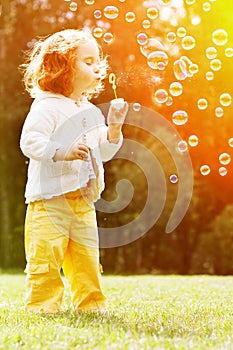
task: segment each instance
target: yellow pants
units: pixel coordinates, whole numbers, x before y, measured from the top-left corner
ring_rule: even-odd
[[[76,311],[94,311],[106,308],[106,299],[101,288],[101,274],[99,260],[98,235],[96,220],[96,215],[94,205],[87,202],[83,198],[80,191],[75,191],[65,195],[42,201],[37,201],[29,204],[27,210],[25,225],[25,248],[27,264],[25,271],[27,275],[26,282],[26,310],[35,313],[56,313],[60,311],[64,288],[60,272],[62,268],[71,288],[72,301]]]

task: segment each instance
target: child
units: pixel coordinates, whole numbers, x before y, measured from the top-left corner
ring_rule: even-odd
[[[69,29],[58,32],[35,44],[28,57],[28,61],[24,66],[24,81],[27,91],[35,98],[23,127],[20,143],[21,150],[29,159],[28,177],[25,194],[27,206],[25,225],[26,278],[26,310],[35,313],[55,314],[60,311],[64,287],[60,273],[61,267],[71,287],[73,305],[76,311],[97,311],[106,310],[106,299],[101,289],[97,224],[94,204],[104,187],[103,170],[102,162],[111,159],[121,146],[122,142],[121,128],[127,113],[128,105],[126,101],[120,111],[113,107],[108,111],[107,125],[101,111],[87,100],[94,94],[99,93],[102,87],[101,81],[106,75],[107,63],[101,55],[96,40],[86,31]]]

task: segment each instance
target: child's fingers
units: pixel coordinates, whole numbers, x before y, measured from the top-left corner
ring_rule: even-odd
[[[89,147],[83,144],[77,144],[75,148],[75,154],[76,158],[82,160],[86,161],[88,159]]]
[[[91,150],[90,149],[87,145],[81,144],[77,144],[78,149],[81,151],[83,151],[87,153]]]

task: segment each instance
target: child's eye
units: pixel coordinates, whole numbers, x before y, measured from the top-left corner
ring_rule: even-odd
[[[87,60],[85,63],[89,66],[93,64],[92,60]]]

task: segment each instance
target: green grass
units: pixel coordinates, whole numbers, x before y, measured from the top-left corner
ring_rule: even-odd
[[[24,312],[25,277],[21,275],[13,275],[1,274],[0,281],[0,349],[45,349],[49,350],[58,349],[66,350],[75,349],[127,349],[131,350],[140,349],[173,349],[201,349],[233,350],[233,277],[197,276],[103,276],[104,289],[109,301],[111,311],[110,315],[75,314],[70,307],[70,295],[67,287],[64,298],[63,311],[59,316],[53,316],[31,315]]]

